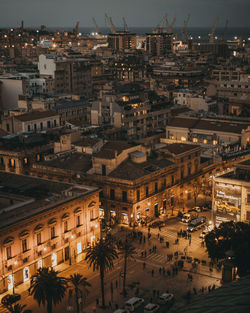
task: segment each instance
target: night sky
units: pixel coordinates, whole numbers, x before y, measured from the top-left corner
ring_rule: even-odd
[[[217,16],[219,16],[219,26],[223,27],[227,18],[229,19],[229,27],[250,27],[250,21],[249,17],[250,9],[250,0],[0,0],[0,27],[18,27],[23,19],[26,26],[39,26],[43,24],[47,26],[64,26],[73,27],[76,21],[79,20],[82,27],[89,26],[93,26],[91,17],[95,18],[100,27],[105,26],[104,14],[105,12],[112,17],[114,23],[118,28],[122,23],[122,16],[125,17],[129,26],[154,26],[158,24],[166,11],[167,11],[170,22],[175,14],[177,18],[176,26],[182,26],[185,19],[189,12],[191,15],[189,26],[211,26],[214,22]]]

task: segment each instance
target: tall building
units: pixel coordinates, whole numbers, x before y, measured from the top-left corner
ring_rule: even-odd
[[[40,55],[39,60],[38,67],[41,77],[48,77],[53,79],[53,90],[54,94],[62,94],[69,93],[67,94],[85,95],[88,97],[91,93],[91,68],[89,64],[87,59],[83,58],[72,58],[60,57],[56,55]]]
[[[146,49],[150,56],[165,56],[172,52],[172,41],[173,33],[162,32],[160,33],[149,33],[147,34],[146,43]]]
[[[109,47],[113,50],[119,50],[132,49],[136,49],[136,34],[127,32],[116,32],[116,33],[108,35],[108,43]]]

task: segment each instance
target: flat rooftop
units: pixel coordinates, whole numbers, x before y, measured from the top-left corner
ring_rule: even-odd
[[[34,177],[3,172],[0,172],[0,230],[24,220],[50,210],[59,205],[80,197],[98,191],[97,187],[78,185],[53,181]]]

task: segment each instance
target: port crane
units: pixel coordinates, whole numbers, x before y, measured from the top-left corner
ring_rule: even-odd
[[[167,17],[167,12],[162,19],[160,23],[161,24],[159,24],[153,29],[153,33],[159,33],[164,31],[164,25],[166,21]]]
[[[110,17],[105,13],[105,17],[108,25],[109,25],[112,35],[113,34],[117,33],[116,29],[112,21],[112,18]]]
[[[75,36],[77,37],[79,33],[79,23],[81,22],[77,21],[76,24],[75,28],[74,29]]]
[[[215,38],[214,37],[215,29],[217,24],[218,24],[219,19],[217,16],[216,19],[213,25],[209,34],[208,33],[209,38],[209,42],[212,43],[213,43]]]
[[[96,18],[92,18],[94,24],[96,29],[96,33],[99,35],[101,35],[101,32],[97,23],[95,19]]]
[[[125,18],[124,17],[122,18],[123,20],[124,32],[129,32],[129,31]]]
[[[184,20],[184,26],[182,32],[182,38],[183,42],[184,40],[188,41],[189,40],[189,36],[187,31],[187,27],[190,19],[190,14],[188,14],[188,16],[186,20]]]
[[[166,23],[168,28],[167,31],[169,33],[173,33],[173,29],[176,22],[176,17],[175,15],[171,24],[170,25],[166,16]]]

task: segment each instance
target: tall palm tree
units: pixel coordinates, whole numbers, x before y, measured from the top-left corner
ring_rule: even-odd
[[[96,242],[93,246],[90,246],[85,250],[86,254],[85,259],[89,265],[93,267],[93,271],[98,270],[99,270],[100,274],[101,291],[102,297],[102,306],[105,307],[104,285],[104,277],[105,271],[111,270],[114,266],[114,260],[119,257],[118,256],[115,246],[112,240],[108,239],[102,239],[102,238]]]
[[[16,304],[13,305],[7,304],[5,305],[4,305],[7,310],[11,313],[21,313],[32,312],[29,310],[25,310],[23,309],[27,306],[26,305]]]
[[[58,277],[58,273],[52,269],[44,267],[39,269],[36,274],[32,276],[31,281],[31,285],[29,289],[30,293],[38,303],[40,307],[41,302],[45,306],[47,303],[47,313],[52,313],[53,304],[55,305],[61,302],[66,293],[67,281],[64,277]]]
[[[75,298],[77,313],[81,312],[80,311],[79,304],[79,300],[81,294],[81,297],[83,292],[83,295],[84,299],[86,299],[86,297],[89,292],[88,288],[86,288],[92,285],[87,281],[87,278],[82,276],[81,274],[77,273],[78,274],[70,275],[70,277],[68,280],[73,287],[74,289],[75,294]]]
[[[123,293],[125,296],[126,292],[126,281],[127,267],[127,263],[128,259],[133,258],[134,258],[134,254],[136,253],[135,249],[132,245],[130,240],[126,239],[126,240],[121,242],[119,246],[119,254],[123,256],[124,260],[123,275]]]

